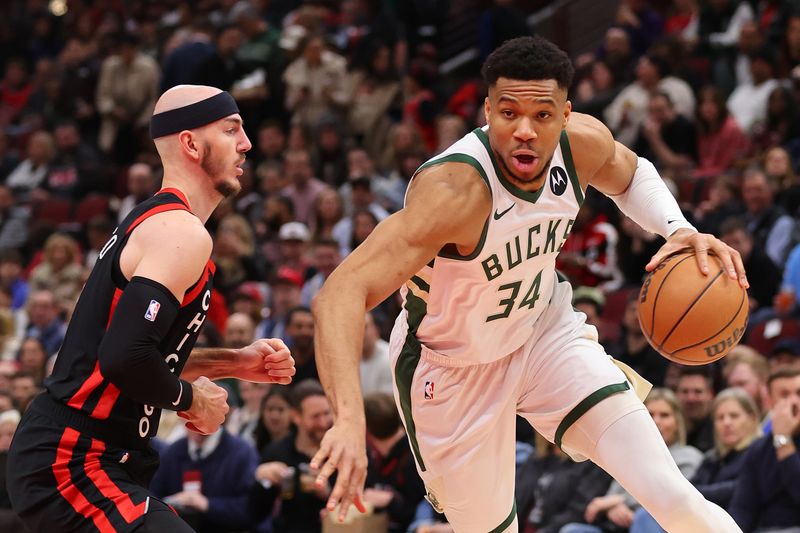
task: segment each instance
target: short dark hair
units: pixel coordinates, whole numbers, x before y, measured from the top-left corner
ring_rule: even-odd
[[[487,86],[494,86],[500,77],[517,80],[539,80],[554,79],[560,88],[569,89],[574,75],[574,69],[571,61],[567,54],[550,41],[538,36],[525,36],[506,41],[489,55],[482,68],[481,72]]]
[[[289,399],[290,406],[297,411],[301,411],[302,402],[309,397],[320,396],[325,396],[324,390],[319,381],[313,378],[309,378],[299,382],[291,391]]]
[[[296,306],[288,311],[286,315],[285,324],[288,325],[291,323],[295,315],[305,313],[309,314],[313,316],[312,310],[308,307],[304,306]]]
[[[751,237],[751,234],[747,227],[746,223],[743,218],[735,216],[725,218],[720,225],[719,234],[721,236],[729,235],[738,231],[741,231]]]
[[[392,436],[397,432],[401,425],[401,421],[393,397],[387,393],[373,393],[365,396],[364,401],[366,428],[368,433],[374,437],[380,439],[384,439]]]
[[[714,388],[714,377],[710,368],[703,366],[685,366],[680,369],[679,380],[687,376],[700,376],[704,378],[709,387],[713,390]]]
[[[773,382],[779,379],[794,378],[800,375],[800,366],[795,365],[778,369],[770,374],[767,380],[767,385],[770,389]]]

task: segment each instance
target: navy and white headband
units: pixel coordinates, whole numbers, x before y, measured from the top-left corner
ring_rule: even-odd
[[[153,139],[200,127],[234,114],[239,113],[239,108],[232,96],[226,90],[213,96],[189,105],[166,111],[153,115],[150,124],[150,135]]]

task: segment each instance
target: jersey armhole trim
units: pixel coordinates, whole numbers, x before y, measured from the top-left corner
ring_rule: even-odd
[[[584,192],[581,187],[577,174],[566,129],[561,131],[561,139],[560,141],[564,163],[573,188],[574,193],[579,206],[582,206],[584,199]]]
[[[478,160],[467,154],[457,153],[453,153],[425,163],[415,172],[415,176],[423,169],[440,164],[451,162],[467,164],[473,167],[479,174],[483,180],[491,196],[492,190],[488,176]],[[486,218],[479,241],[473,251],[467,255],[459,254],[457,246],[453,243],[449,243],[442,247],[437,256],[449,259],[467,261],[474,259],[479,255],[483,248],[488,232],[489,223],[491,216],[491,212]]]

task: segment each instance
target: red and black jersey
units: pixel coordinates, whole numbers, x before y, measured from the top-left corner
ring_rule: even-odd
[[[116,305],[128,282],[120,268],[120,255],[132,231],[148,217],[170,210],[189,210],[188,201],[178,189],[162,189],[159,193],[138,205],[115,230],[111,238],[102,249],[77,303],[51,376],[45,380],[45,387],[53,398],[97,421],[104,421],[103,425],[125,439],[145,441],[156,434],[161,409],[139,403],[121,395],[119,389],[101,375],[98,349],[114,314]],[[177,375],[182,371],[206,317],[210,302],[214,264],[209,260],[199,280],[187,290],[176,318],[160,345],[159,350],[171,371]]]

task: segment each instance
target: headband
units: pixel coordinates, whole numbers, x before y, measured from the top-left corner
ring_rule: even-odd
[[[154,139],[203,126],[233,114],[239,113],[238,107],[232,96],[226,90],[211,97],[192,104],[159,113],[152,116],[150,126],[150,137]]]

